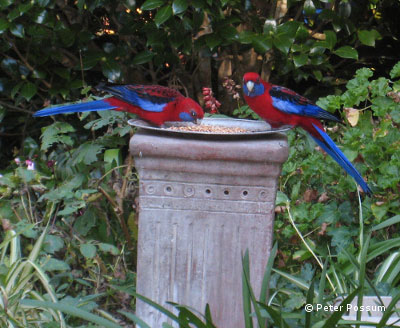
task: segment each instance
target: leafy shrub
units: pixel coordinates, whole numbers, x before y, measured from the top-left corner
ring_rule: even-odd
[[[380,77],[372,80],[373,70],[366,68],[358,70],[354,78],[347,83],[345,92],[340,95],[332,95],[319,99],[318,104],[329,111],[334,112],[344,107],[343,115],[346,116],[347,126],[328,126],[329,132],[372,187],[375,194],[372,198],[365,197],[362,207],[362,214],[366,225],[378,224],[400,212],[399,192],[400,180],[398,173],[400,155],[399,104],[399,90],[400,64],[396,64],[390,73],[390,79]],[[344,175],[341,169],[327,156],[315,150],[315,145],[302,131],[289,131],[288,136],[291,147],[288,161],[284,164],[280,190],[276,204],[284,206],[289,199],[294,220],[303,233],[311,231],[307,238],[315,240],[311,243],[314,250],[324,256],[328,250],[340,258],[343,256],[342,249],[346,248],[354,255],[359,245],[356,238],[359,228],[357,220],[357,200],[356,187],[351,177]],[[283,207],[276,210],[283,213],[278,215],[276,225],[278,239],[283,236],[284,240],[291,239],[293,243],[287,246],[291,251],[281,253],[283,262],[290,263],[306,260],[312,255],[301,245],[296,253],[291,252],[298,242],[292,227],[287,225],[288,215]],[[371,243],[399,236],[395,230],[387,230],[373,235]]]

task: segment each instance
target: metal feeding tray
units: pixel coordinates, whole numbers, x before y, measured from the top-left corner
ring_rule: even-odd
[[[275,129],[270,126],[269,124],[264,121],[228,118],[203,118],[199,124],[196,124],[188,122],[165,122],[164,127],[157,127],[145,121],[137,119],[130,119],[128,122],[130,125],[147,131],[151,131],[163,134],[181,136],[190,136],[219,137],[227,138],[238,137],[250,137],[261,136],[288,131],[291,127],[288,126]],[[227,131],[222,132],[217,130],[212,132],[208,131],[189,130],[191,126],[195,128],[199,125],[226,128]],[[188,130],[181,129],[186,126]]]

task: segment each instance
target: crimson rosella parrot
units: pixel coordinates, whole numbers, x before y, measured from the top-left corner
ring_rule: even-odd
[[[361,187],[365,193],[371,196],[372,192],[371,190],[360,174],[339,148],[335,144],[331,138],[325,133],[324,128],[320,121],[320,119],[341,122],[340,119],[319,107],[309,100],[293,91],[284,87],[273,85],[262,80],[257,73],[250,72],[243,75],[243,87],[244,97],[249,107],[274,128],[284,126],[301,127],[309,133],[319,146],[335,160],[348,174],[352,176]]]
[[[199,119],[203,119],[204,113],[199,104],[190,98],[185,97],[179,92],[173,89],[161,86],[147,85],[110,85],[106,86],[99,86],[98,89],[109,93],[113,96],[111,97],[98,100],[48,108],[36,112],[33,116],[45,116],[65,113],[91,111],[110,110],[124,111],[138,115],[140,118],[158,126],[162,125],[167,121],[178,121],[195,122]]]

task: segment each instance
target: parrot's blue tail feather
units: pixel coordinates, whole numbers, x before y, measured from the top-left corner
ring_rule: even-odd
[[[103,100],[95,100],[97,101],[92,101],[73,104],[55,107],[46,108],[39,111],[32,115],[36,117],[54,115],[64,113],[83,112],[87,111],[91,111],[110,110],[118,108],[111,105],[107,102]]]
[[[342,151],[338,148],[331,138],[322,130],[320,128],[313,124],[314,127],[317,131],[323,140],[321,140],[313,136],[313,138],[319,146],[331,156],[349,175],[353,177],[367,195],[371,196],[372,192],[370,188],[361,175],[349,160],[345,156]]]

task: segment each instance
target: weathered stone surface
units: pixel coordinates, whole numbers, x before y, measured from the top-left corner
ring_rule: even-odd
[[[191,306],[204,313],[205,305],[209,303],[213,319],[219,328],[242,327],[244,323],[242,305],[242,254],[249,248],[252,286],[258,296],[271,245],[273,234],[274,204],[281,166],[288,156],[287,138],[277,134],[251,140],[200,140],[148,134],[139,130],[130,141],[130,149],[135,158],[135,166],[139,174],[140,185],[139,196],[139,228],[137,282],[137,292],[162,305],[169,301]],[[139,301],[136,310],[137,315],[152,327],[161,327],[166,318],[154,309]]]

